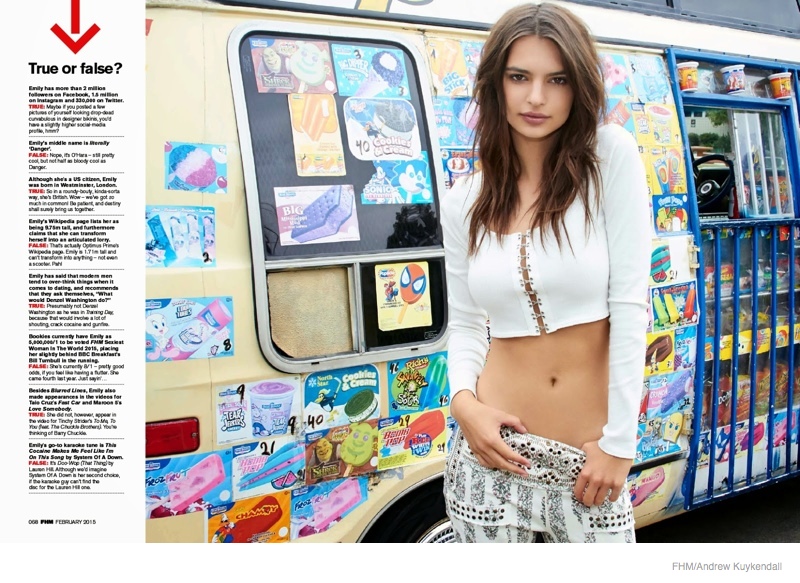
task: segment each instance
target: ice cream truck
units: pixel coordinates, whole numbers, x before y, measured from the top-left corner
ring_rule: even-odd
[[[447,287],[439,207],[454,179],[480,170],[480,153],[474,150],[472,85],[488,27],[517,0],[491,2],[443,0],[148,0],[146,14],[146,395],[145,520],[149,542],[452,542],[442,496],[442,471],[455,421],[449,416]],[[800,183],[798,156],[797,76],[800,59],[800,16],[796,3],[774,0],[771,13],[711,2],[585,1],[563,2],[587,22],[600,43],[607,98],[607,123],[618,123],[636,138],[647,174],[652,214],[650,312],[636,460],[628,480],[638,528],[797,475],[800,323],[797,204],[792,185]]]

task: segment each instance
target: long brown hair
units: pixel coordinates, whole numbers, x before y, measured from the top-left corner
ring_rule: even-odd
[[[598,125],[605,111],[605,96],[601,65],[594,41],[586,25],[570,11],[549,3],[520,5],[506,12],[494,25],[484,46],[475,81],[474,99],[479,107],[474,146],[480,158],[483,175],[480,191],[472,207],[469,231],[469,252],[474,255],[488,230],[507,233],[519,196],[517,183],[521,170],[521,163],[512,141],[511,131],[507,120],[503,78],[511,46],[517,39],[531,35],[550,40],[558,47],[574,97],[569,117],[556,134],[553,146],[545,158],[539,197],[533,206],[531,229],[539,227],[542,244],[548,231],[552,231],[560,248],[565,213],[578,196],[584,206],[587,231],[592,223],[590,206],[598,200],[589,201],[590,185],[599,196],[600,184],[599,160],[595,152]]]

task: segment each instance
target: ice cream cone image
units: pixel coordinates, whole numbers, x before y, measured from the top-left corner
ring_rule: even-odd
[[[379,51],[372,58],[370,71],[368,77],[359,87],[355,94],[356,97],[373,97],[388,89],[397,87],[402,83],[405,73],[403,64],[395,55],[387,51]]]

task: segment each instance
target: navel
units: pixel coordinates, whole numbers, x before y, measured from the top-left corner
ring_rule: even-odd
[[[551,377],[550,379],[551,387],[555,387],[557,380],[555,377]]]

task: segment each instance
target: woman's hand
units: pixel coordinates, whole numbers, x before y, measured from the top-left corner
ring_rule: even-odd
[[[584,444],[581,448],[586,454],[586,461],[577,479],[574,491],[575,497],[585,505],[589,506],[602,504],[607,497],[612,502],[617,500],[623,488],[633,460],[611,456],[600,449],[597,441],[592,441]]]
[[[521,433],[528,433],[518,418],[481,403],[468,391],[459,391],[451,402],[451,414],[458,424],[472,452],[480,463],[487,468],[504,470],[524,476],[529,475],[519,464],[526,468],[530,468],[530,462],[519,454],[513,451],[500,437],[500,426],[508,426]]]

